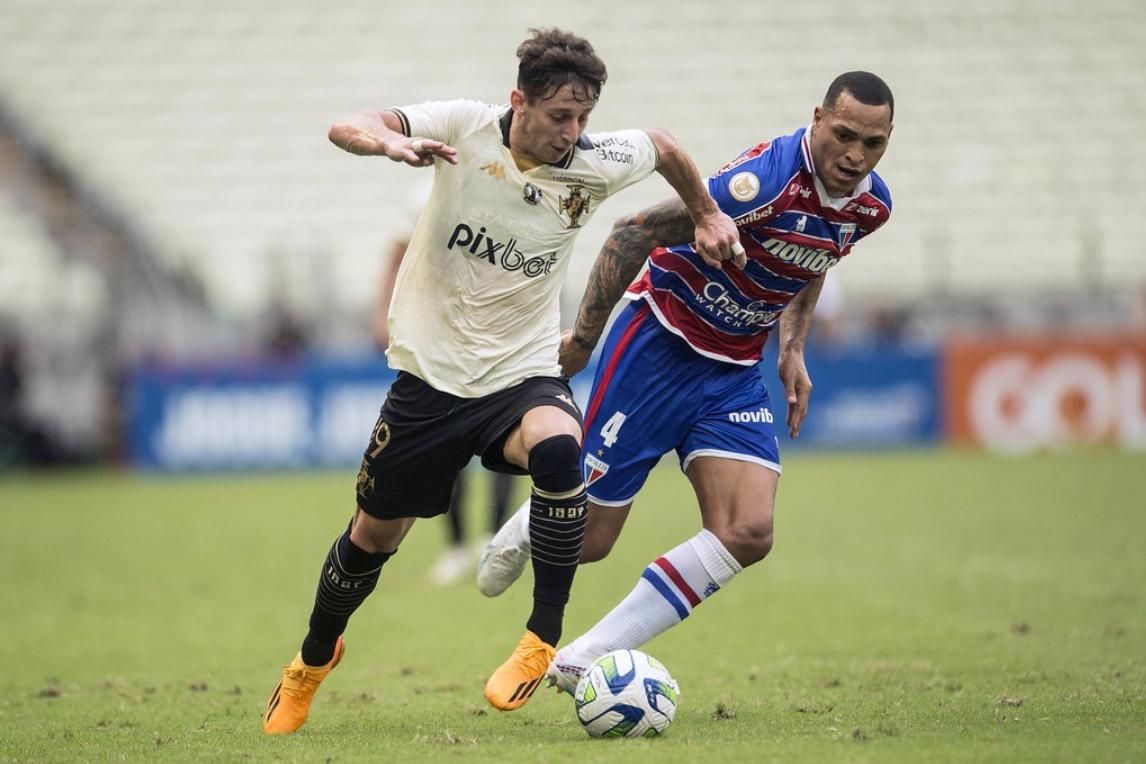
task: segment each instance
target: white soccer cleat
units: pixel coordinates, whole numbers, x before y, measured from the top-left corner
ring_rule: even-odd
[[[562,692],[573,695],[581,679],[592,664],[592,660],[586,660],[574,655],[570,649],[566,647],[556,653],[546,672],[547,686],[555,687]]]
[[[488,597],[498,596],[507,589],[520,577],[531,557],[531,547],[529,539],[529,524],[530,506],[527,500],[508,520],[487,544],[480,557],[477,572],[477,585],[482,594]]]

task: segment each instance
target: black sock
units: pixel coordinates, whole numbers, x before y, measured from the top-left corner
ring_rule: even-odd
[[[465,541],[463,510],[464,498],[466,486],[466,479],[464,475],[464,471],[460,471],[456,476],[450,499],[447,513],[448,531],[448,539],[451,546],[463,546]]]
[[[382,566],[394,553],[369,553],[352,543],[349,529],[333,543],[323,565],[309,624],[309,631],[301,647],[303,662],[311,666],[323,666],[332,659],[338,637],[345,631],[350,616],[365,600],[376,586]]]
[[[503,473],[493,473],[493,503],[491,521],[491,534],[496,534],[506,519],[506,515],[513,486],[513,476]]]
[[[529,526],[534,576],[534,606],[526,627],[549,645],[556,646],[561,636],[564,608],[567,602],[580,556],[585,529],[587,498],[580,468],[580,448],[574,436],[564,435],[545,439],[530,451],[529,464],[534,487],[531,494]]]

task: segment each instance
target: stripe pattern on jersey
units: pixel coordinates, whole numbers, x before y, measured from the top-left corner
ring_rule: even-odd
[[[588,405],[584,419],[584,431],[589,433],[601,403],[620,362],[633,339],[641,327],[648,318],[649,314],[647,310],[641,310],[632,320],[617,343],[612,349],[608,358],[602,360],[598,377],[595,381],[592,390],[593,394]]]
[[[862,179],[851,198],[830,199],[816,177],[807,128],[796,132],[752,147],[709,179],[709,192],[722,210],[735,220],[749,261],[745,269],[711,267],[702,260],[692,245],[656,249],[649,255],[648,266],[629,288],[625,296],[646,301],[661,324],[685,340],[700,355],[731,363],[750,366],[760,359],[770,331],[775,327],[783,310],[810,281],[821,277],[851,251],[855,243],[881,226],[891,213],[891,199],[886,187],[875,172]]]

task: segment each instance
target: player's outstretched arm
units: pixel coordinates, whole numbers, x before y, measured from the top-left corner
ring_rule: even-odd
[[[679,198],[673,198],[636,213],[621,218],[616,221],[591,270],[585,292],[580,304],[574,330],[563,335],[559,358],[564,373],[571,376],[585,367],[603,332],[611,312],[643,265],[650,251],[659,246],[672,246],[694,241],[695,226],[685,203]]]
[[[349,153],[368,156],[385,156],[393,161],[401,162],[418,167],[433,165],[434,157],[440,157],[452,164],[457,164],[456,150],[443,142],[428,138],[405,136],[401,131],[401,125],[397,116],[391,111],[377,112],[364,112],[341,119],[332,124],[327,136],[333,143]]]
[[[778,365],[778,375],[784,387],[788,406],[787,423],[791,438],[797,438],[806,415],[813,386],[804,361],[804,349],[814,310],[824,283],[824,275],[808,282],[784,309],[779,322],[780,342]]]
[[[732,219],[723,213],[710,195],[692,159],[671,134],[657,127],[647,131],[657,148],[659,156],[657,171],[666,179],[683,201],[695,224],[694,240],[697,253],[711,266],[721,269],[723,261],[732,260],[740,269],[746,266],[745,248],[740,244],[738,231]]]

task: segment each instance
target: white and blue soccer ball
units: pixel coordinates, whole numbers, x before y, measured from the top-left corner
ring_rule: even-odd
[[[662,734],[673,721],[680,693],[679,685],[661,662],[641,651],[623,649],[608,653],[593,663],[582,677],[575,691],[574,698],[578,719],[591,737],[652,737]]]

